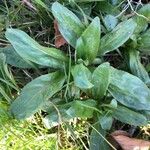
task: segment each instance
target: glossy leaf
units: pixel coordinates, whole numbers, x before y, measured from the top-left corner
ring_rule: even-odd
[[[136,23],[131,19],[128,20],[123,22],[122,22],[113,29],[115,30],[111,30],[113,31],[107,34],[101,38],[101,44],[99,53],[102,55],[106,53],[114,50],[118,48],[124,44],[131,36],[133,33],[136,26]]]
[[[52,8],[52,12],[54,16],[58,23],[59,31],[60,31],[62,35],[68,43],[74,47],[76,46],[76,42],[77,40],[81,35],[84,30],[84,26],[77,16],[72,12],[62,5],[60,3],[56,2],[54,4],[53,2]]]
[[[148,122],[150,121],[150,111],[142,111],[141,113],[147,118]]]
[[[78,38],[76,46],[77,56],[78,58],[82,58],[84,60],[89,60],[87,61],[91,62],[96,58],[99,47],[100,41],[100,21],[98,17],[94,18],[90,25],[87,28],[83,33],[79,39]]]
[[[64,75],[60,72],[54,72],[56,73],[52,73],[45,75],[43,75],[35,79],[26,85],[23,89],[19,97],[12,103],[11,108],[11,112],[14,116],[15,118],[20,119],[24,119],[31,116],[32,115],[37,112],[48,99],[61,89],[64,83],[65,79]]]
[[[74,66],[71,71],[72,75],[73,75],[74,81],[75,86],[79,87],[81,89],[89,89],[93,87],[93,84],[91,82],[91,73],[89,69],[82,64],[78,64]]]
[[[106,93],[106,91],[107,91],[110,80],[110,67],[109,63],[104,63],[100,65],[94,70],[94,71],[92,75],[92,79],[91,83],[92,82],[94,86],[92,89],[92,94],[94,98],[99,99],[103,98]]]
[[[112,15],[106,15],[104,19],[104,23],[108,31],[109,31],[113,30],[116,26],[118,22],[117,18]]]
[[[10,65],[20,68],[31,68],[35,65],[32,65],[32,63],[28,61],[25,61],[22,57],[21,58],[19,54],[18,56],[18,54],[14,49],[12,46],[8,46],[4,48],[0,48],[0,52],[4,53],[6,57],[6,63],[10,64]]]
[[[90,148],[88,149],[93,150],[110,150],[109,146],[108,145],[105,140],[106,139],[105,135],[106,137],[106,131],[101,128],[99,123],[98,123],[93,126],[94,130],[93,128],[90,135]]]
[[[150,51],[150,29],[145,32],[146,33],[141,34],[141,35],[138,39],[138,49],[147,53],[149,53]]]
[[[118,106],[114,111],[113,113],[113,117],[122,122],[125,123],[136,126],[146,125],[147,124],[147,120],[145,116],[137,112],[131,110],[127,108],[122,106]]]
[[[143,82],[148,83],[150,79],[149,80],[149,76],[143,65],[142,65],[140,61],[139,52],[135,50],[130,49],[128,50],[129,56],[129,63],[130,69],[132,73],[132,74],[140,78]]]
[[[75,100],[72,104],[70,108],[68,109],[66,113],[70,116],[73,117],[87,118],[91,118],[93,117],[93,113],[97,104],[96,101],[92,100],[93,99],[90,99],[82,101],[80,100]]]
[[[6,37],[10,42],[13,46],[16,51],[20,56],[26,60],[28,60],[35,63],[40,65],[52,67],[57,68],[63,68],[63,62],[68,60],[67,59],[67,58],[63,52],[54,48],[50,48],[44,47],[39,44],[24,32],[20,30],[16,29],[7,29],[6,33]]]
[[[150,22],[150,4],[147,4],[143,6],[138,12],[139,14],[144,15]]]
[[[118,70],[112,67],[111,68],[111,77],[109,87],[108,89],[109,91],[116,100],[122,104],[130,108],[132,108],[136,110],[150,110],[150,91],[149,89],[139,78],[124,71]]]
[[[134,17],[133,18],[136,23],[137,23],[137,28],[136,26],[135,33],[137,34],[141,32],[145,29],[147,28],[148,24],[149,21],[150,23],[150,4],[145,4],[147,5],[142,6],[142,8],[136,12],[140,15],[137,15]]]
[[[110,130],[112,126],[113,120],[112,116],[110,115],[112,114],[107,113],[109,114],[105,114],[101,116],[100,115],[99,121],[102,128],[102,129],[106,130]]]

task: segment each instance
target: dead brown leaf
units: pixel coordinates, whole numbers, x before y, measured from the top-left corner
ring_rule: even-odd
[[[58,48],[62,46],[67,43],[66,41],[62,36],[58,28],[58,24],[56,20],[54,20],[54,24],[55,34],[55,46]]]
[[[112,133],[111,136],[113,139],[114,140],[118,143],[123,150],[150,150],[150,142],[134,138],[129,137],[129,134],[127,132],[123,131],[116,131]]]

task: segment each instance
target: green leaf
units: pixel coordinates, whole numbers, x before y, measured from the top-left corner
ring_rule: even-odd
[[[147,120],[145,116],[137,112],[131,110],[127,108],[122,106],[118,106],[114,111],[113,113],[113,117],[118,120],[124,123],[125,123],[136,126],[146,125],[147,124]]]
[[[114,99],[112,99],[109,105],[111,108],[117,108],[118,104],[116,100]]]
[[[143,65],[142,65],[140,61],[139,52],[135,50],[130,49],[128,50],[129,58],[129,63],[130,69],[132,73],[132,74],[140,78],[143,82],[148,83],[150,79],[149,80],[149,76]]]
[[[102,128],[102,129],[106,130],[110,130],[112,126],[113,120],[112,116],[108,113],[109,114],[105,114],[101,116],[100,115],[99,121]]]
[[[20,68],[31,68],[34,66],[31,65],[32,63],[28,61],[26,61],[18,55],[18,54],[14,49],[12,46],[8,46],[4,48],[0,48],[0,52],[4,53],[6,57],[6,63],[13,66]]]
[[[136,23],[131,19],[129,19],[129,20],[122,22],[118,25],[115,27],[113,31],[107,34],[101,38],[101,42],[100,51],[99,50],[100,55],[102,55],[106,53],[114,50],[118,48],[124,44],[131,36],[133,33],[136,26]]]
[[[90,146],[89,150],[110,150],[109,146],[108,145],[105,140],[106,139],[105,135],[106,137],[106,131],[101,128],[99,123],[98,123],[93,126],[94,130],[93,128],[90,135]]]
[[[116,68],[111,67],[111,77],[109,87],[108,89],[109,91],[116,100],[122,104],[130,108],[134,108],[136,110],[150,110],[150,91],[148,87],[137,77],[126,72],[120,70],[114,69]]]
[[[97,11],[99,13],[100,10],[102,13],[109,14],[116,16],[121,13],[120,12],[120,11],[118,7],[116,7],[109,3],[111,2],[108,1],[99,1],[101,2],[97,2],[96,7],[95,5],[94,11]]]
[[[104,19],[104,23],[108,31],[110,31],[115,28],[118,22],[117,18],[112,15],[106,15]]]
[[[138,12],[139,14],[145,16],[148,20],[150,23],[150,4],[147,4],[143,6],[142,7]]]
[[[92,75],[92,79],[91,83],[92,82],[94,86],[92,89],[92,94],[94,98],[99,99],[103,98],[106,93],[106,91],[107,91],[110,80],[110,67],[109,63],[104,63],[100,65],[94,70],[94,71]]]
[[[76,46],[77,56],[78,58],[82,58],[84,60],[89,60],[87,61],[91,62],[96,58],[99,47],[100,41],[100,21],[98,17],[94,18],[90,25],[87,28],[83,33],[79,39],[78,38]]]
[[[93,87],[93,84],[90,82],[91,78],[91,73],[89,69],[82,64],[78,64],[74,66],[71,71],[72,75],[73,75],[74,81],[75,86],[79,87],[81,89],[89,89]]]
[[[52,109],[50,113],[48,113],[48,115],[44,118],[43,119],[44,125],[47,126],[45,127],[49,129],[53,127],[57,126],[62,123],[64,122],[68,122],[71,118],[72,119],[74,118],[72,117],[71,116],[67,114],[67,111],[71,104],[72,103],[68,103],[66,104],[58,105],[57,108],[59,111],[55,110],[57,109]]]
[[[74,47],[76,46],[76,42],[77,40],[81,35],[84,30],[84,26],[77,16],[72,12],[62,5],[60,3],[56,2],[54,4],[53,2],[52,8],[52,12],[56,20],[57,20],[59,29],[62,35],[66,40],[68,43]]]
[[[77,100],[73,101],[72,105],[71,106],[67,111],[66,113],[70,116],[73,117],[87,118],[91,118],[93,117],[93,113],[96,108],[95,108],[97,104],[95,100],[89,99],[88,100],[80,101],[82,100]]]
[[[141,113],[146,117],[148,122],[150,121],[150,111],[142,111]]]
[[[140,15],[137,15],[134,17],[133,18],[136,23],[137,23],[137,28],[136,26],[135,33],[137,34],[141,32],[145,29],[146,29],[147,25],[148,27],[148,22],[150,22],[150,4],[147,4],[143,6],[142,7],[139,11],[136,12]]]
[[[149,53],[150,51],[150,29],[145,32],[146,33],[141,34],[141,35],[138,39],[138,49],[142,51],[143,53],[143,51],[147,53]]]
[[[40,65],[52,67],[57,68],[63,68],[63,62],[68,60],[67,59],[67,58],[63,52],[59,50],[54,48],[50,48],[44,47],[39,44],[24,32],[20,30],[16,29],[7,29],[6,33],[6,37],[11,43],[16,51],[20,56],[26,60],[28,60],[35,63]]]
[[[65,79],[64,75],[60,72],[56,72],[45,75],[43,75],[35,79],[26,85],[23,89],[19,97],[12,103],[11,108],[11,113],[18,119],[24,119],[31,116],[32,115],[38,111],[46,101],[56,93],[61,90],[62,87],[64,83]]]

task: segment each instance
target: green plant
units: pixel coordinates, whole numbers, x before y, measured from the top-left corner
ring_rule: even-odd
[[[43,118],[43,122],[50,128],[74,118],[80,118],[92,120],[93,125],[90,138],[90,149],[109,149],[108,144],[109,142],[104,139],[107,130],[111,129],[114,118],[115,119],[131,125],[138,126],[146,125],[149,120],[145,113],[150,111],[150,91],[148,87],[149,83],[149,75],[141,63],[139,58],[139,54],[138,50],[149,54],[150,45],[148,40],[149,36],[149,30],[141,27],[147,27],[150,17],[149,15],[150,5],[148,4],[142,7],[138,12],[140,16],[134,16],[129,19],[127,18],[120,23],[113,23],[113,27],[108,26],[107,17],[103,20],[105,25],[109,32],[105,32],[98,16],[91,20],[90,24],[84,20],[79,19],[77,15],[56,1],[52,6],[52,13],[57,21],[59,29],[62,35],[68,43],[68,52],[64,52],[55,48],[46,47],[39,44],[24,32],[18,29],[8,28],[5,35],[12,46],[2,49],[2,51],[7,57],[7,61],[17,67],[24,68],[32,68],[36,69],[41,68],[53,68],[53,71],[45,75],[38,77],[23,87],[21,93],[17,96],[16,100],[11,103],[10,109],[11,115],[17,119],[25,119],[31,116],[40,110],[47,113]],[[130,69],[129,73],[116,68],[110,65],[110,63],[105,61],[104,57],[110,52],[114,52],[116,50],[126,58],[128,67]],[[17,62],[11,61],[14,60],[18,59]],[[97,144],[99,140],[102,144]]]

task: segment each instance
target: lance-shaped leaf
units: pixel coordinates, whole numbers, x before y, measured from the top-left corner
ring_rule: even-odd
[[[87,61],[91,62],[96,58],[98,50],[99,50],[100,38],[100,21],[98,17],[97,17],[95,18],[94,18],[90,25],[87,28],[83,33],[79,39],[78,38],[76,46],[77,56],[78,58],[82,58],[84,60],[89,60]]]
[[[130,108],[133,108],[137,110],[150,110],[150,91],[149,89],[139,78],[124,71],[118,70],[112,67],[111,68],[111,77],[109,87],[109,91],[116,100],[126,106]]]
[[[146,33],[141,34],[141,35],[138,39],[138,49],[147,53],[149,53],[150,51],[150,29],[145,32]]]
[[[106,53],[114,50],[118,48],[124,44],[131,36],[133,33],[136,26],[136,23],[131,19],[129,19],[129,20],[121,22],[120,24],[115,27],[113,31],[107,34],[101,38],[101,44],[99,54],[102,55]]]
[[[139,14],[143,15],[148,19],[146,20],[150,21],[150,4],[147,4],[143,6],[138,12]]]
[[[108,112],[105,113],[101,116],[99,118],[99,122],[102,128],[102,129],[106,130],[110,130],[112,126],[113,121],[112,114],[111,114]]]
[[[104,19],[104,23],[108,31],[109,31],[113,30],[116,26],[118,22],[118,20],[115,16],[111,15],[106,15]]]
[[[89,150],[110,150],[110,148],[107,142],[106,141],[106,131],[102,129],[99,123],[99,122],[94,125],[90,135],[90,146]]]
[[[95,108],[97,104],[95,100],[89,99],[84,101],[78,100],[76,100],[72,103],[70,108],[68,109],[66,113],[70,116],[73,117],[88,118],[92,118],[93,116],[94,110],[97,108]]]
[[[93,87],[93,84],[89,81],[91,81],[91,73],[89,69],[82,64],[78,64],[74,66],[71,71],[72,74],[74,79],[75,86],[79,87],[81,89],[89,89]]]
[[[92,89],[92,94],[94,98],[99,99],[103,98],[106,93],[106,91],[107,91],[110,80],[110,67],[109,63],[104,63],[100,65],[94,70],[94,71],[92,75],[92,79],[91,83],[92,82],[94,86]]]
[[[12,103],[11,108],[11,113],[18,119],[24,119],[31,116],[39,110],[45,102],[46,101],[57,92],[60,91],[64,83],[65,79],[64,75],[60,72],[55,72],[45,75],[43,75],[35,79],[26,85],[23,89],[19,97]]]
[[[39,44],[33,39],[24,32],[20,30],[16,29],[7,29],[6,33],[6,37],[10,42],[13,46],[16,51],[20,56],[26,60],[28,60],[35,63],[40,65],[52,67],[57,68],[62,68],[63,66],[63,62],[68,60],[67,59],[67,58],[63,52],[57,49],[53,48],[44,47]]]
[[[129,66],[132,73],[133,74],[141,79],[143,82],[148,83],[150,79],[149,80],[149,76],[143,65],[142,65],[140,61],[139,52],[135,50],[129,49],[128,52],[129,62]]]
[[[121,121],[121,122],[136,126],[146,125],[147,124],[147,120],[145,116],[137,112],[131,110],[127,108],[122,106],[118,106],[114,111],[112,115],[113,115],[114,118]]]
[[[53,2],[52,8],[52,12],[54,16],[58,23],[59,31],[60,31],[62,35],[68,43],[74,47],[76,46],[76,42],[77,40],[81,35],[84,30],[84,26],[77,16],[72,12],[62,5],[60,3],[56,2],[54,4]]]
[[[137,24],[136,28],[134,32],[137,34],[144,30],[148,26],[148,22],[150,22],[150,4],[145,4],[147,5],[141,6],[143,7],[136,12],[140,15],[135,15],[137,16],[133,17],[133,19]]]
[[[32,63],[28,61],[25,61],[22,57],[21,58],[19,54],[18,56],[18,53],[14,50],[13,46],[8,46],[4,48],[0,48],[0,52],[4,53],[6,57],[6,63],[13,66],[21,68],[31,68],[35,65],[32,65]]]

